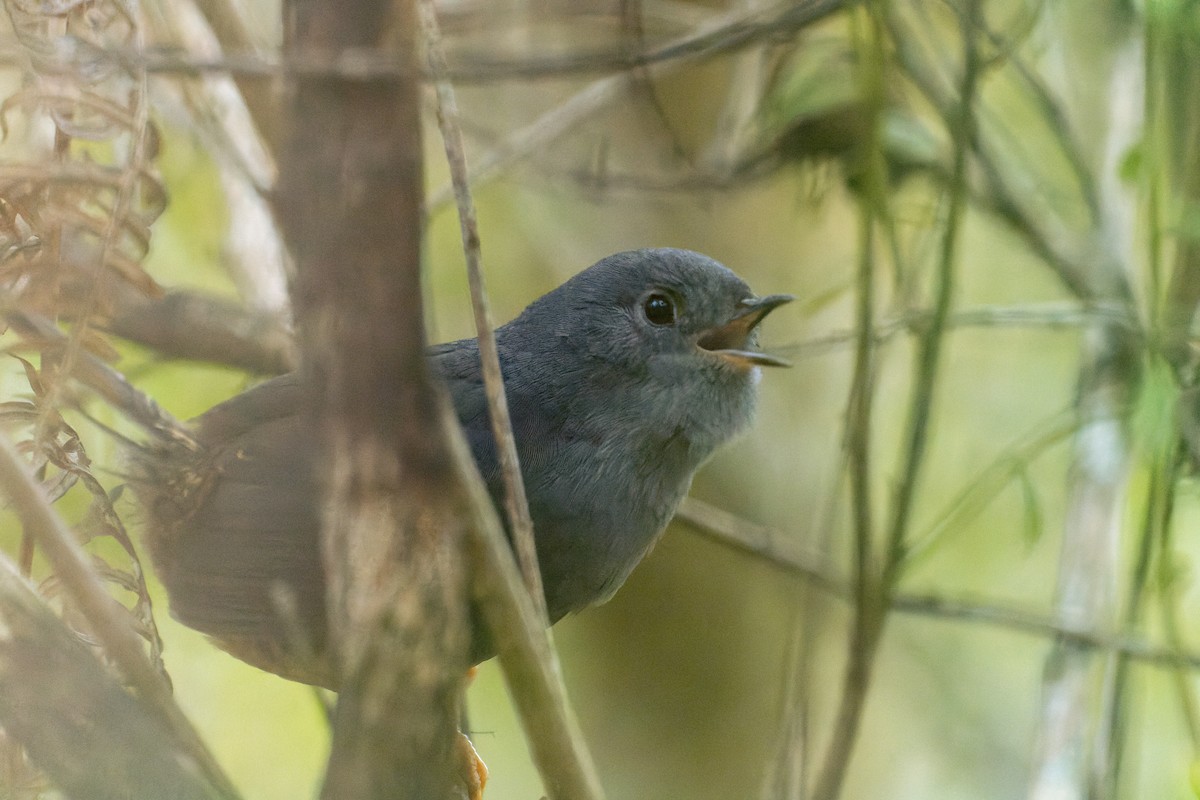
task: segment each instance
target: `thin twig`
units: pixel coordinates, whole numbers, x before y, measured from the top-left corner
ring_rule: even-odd
[[[533,619],[520,599],[521,592],[512,582],[511,562],[493,515],[485,520],[489,499],[482,495],[479,478],[466,480],[472,488],[480,519],[475,527],[487,530],[476,550],[481,563],[474,576],[480,592],[492,596],[485,605],[485,616],[492,616],[502,663],[514,697],[528,697],[528,702],[517,701],[538,768],[553,796],[574,799],[600,798],[602,794],[591,759],[571,715],[555,650],[551,644],[545,601],[525,489],[512,430],[494,330],[483,277],[477,222],[467,176],[467,166],[453,87],[441,77],[446,68],[434,5],[430,0],[422,0],[418,5],[430,68],[435,78],[438,118],[454,188],[466,260],[489,413],[506,491],[506,509]]]
[[[724,15],[711,23],[650,50],[638,52],[620,48],[551,56],[510,58],[481,53],[462,53],[457,64],[448,67],[444,77],[459,83],[488,83],[516,79],[555,78],[617,71],[628,72],[665,63],[709,58],[737,51],[760,42],[796,32],[844,8],[852,0],[805,0],[777,3],[770,9]],[[158,74],[189,76],[219,73],[258,78],[325,77],[355,80],[407,80],[414,70],[391,51],[373,48],[349,48],[337,54],[315,52],[291,53],[276,60],[255,54],[227,53],[217,58],[199,57],[177,51],[142,51],[126,48],[101,48],[82,41],[75,41],[80,60]],[[0,42],[0,64],[23,66],[27,56],[16,43]],[[418,69],[418,76],[428,78],[428,74]]]
[[[142,639],[132,625],[129,613],[106,591],[88,557],[72,533],[50,506],[17,450],[5,435],[0,435],[0,482],[27,531],[31,531],[60,581],[76,606],[88,621],[90,629],[125,678],[158,716],[211,783],[226,797],[238,797],[236,791],[174,700],[168,684],[146,655]]]
[[[1158,588],[1162,595],[1160,616],[1164,634],[1169,644],[1176,649],[1182,649],[1184,636],[1180,626],[1181,596],[1186,587],[1178,576],[1177,552],[1173,540],[1173,518],[1177,496],[1174,490],[1178,483],[1183,465],[1179,450],[1180,441],[1176,438],[1163,456],[1164,464],[1157,465],[1161,484],[1155,512],[1157,533],[1159,541]],[[1193,682],[1183,670],[1176,670],[1173,676],[1182,718],[1193,749],[1200,747],[1200,714]]]
[[[954,153],[946,223],[939,257],[933,308],[920,343],[906,433],[905,457],[895,497],[883,575],[885,589],[889,588],[904,559],[909,520],[928,444],[928,425],[932,410],[942,345],[954,289],[955,270],[959,236],[967,201],[967,155],[974,137],[974,102],[980,71],[980,63],[975,37],[979,22],[979,0],[969,0],[960,28],[964,41],[964,64],[957,117],[951,130],[954,143]]]
[[[471,500],[470,546],[474,599],[494,640],[510,694],[522,723],[535,762],[551,800],[602,800],[604,796],[590,754],[582,745],[582,737],[566,696],[545,628],[526,591],[494,507],[451,410],[446,407],[447,426],[452,428],[451,442]]]
[[[529,124],[511,133],[503,142],[477,159],[469,175],[469,183],[476,188],[481,182],[496,176],[505,167],[541,150],[597,113],[644,77],[645,73],[627,71],[597,80],[558,106],[545,113]],[[695,41],[718,41],[734,32],[741,30],[760,12],[742,9],[721,16],[656,51],[664,57],[645,60],[635,66],[649,66],[648,75],[657,78],[704,55],[712,55],[713,51],[692,49]],[[811,24],[840,9],[845,0],[825,0],[797,5],[782,13],[797,30]],[[431,192],[427,200],[427,207],[431,212],[448,203],[453,196],[450,187]]]
[[[876,9],[870,8],[853,17],[852,33],[861,55],[859,81],[871,118],[867,126],[865,189],[859,201],[858,227],[859,231],[854,373],[846,413],[846,452],[851,494],[850,500],[853,537],[853,620],[839,704],[830,739],[811,790],[815,800],[835,800],[840,792],[856,735],[882,618],[874,560],[874,533],[871,470],[871,436],[875,382],[878,369],[875,346],[875,231],[879,218],[887,215],[881,132],[884,92],[882,71],[883,45]]]
[[[1006,48],[1005,56],[1020,79],[1024,83],[1035,106],[1047,123],[1046,127],[1051,136],[1058,140],[1059,149],[1067,163],[1076,182],[1089,213],[1091,222],[1097,224],[1101,216],[1099,195],[1095,180],[1074,129],[1062,105],[1043,80],[1015,50],[1013,43],[1005,41],[985,23],[982,27],[982,33],[992,43]],[[1040,10],[1031,10],[1026,33],[1032,30]]]
[[[1168,669],[1184,668],[1200,672],[1200,654],[1176,647],[1152,644],[1136,637],[1088,629],[1051,616],[962,598],[951,598],[898,591],[891,598],[891,610],[910,616],[976,622],[1020,633],[1068,642],[1081,648],[1120,654],[1145,665]],[[807,551],[785,532],[752,522],[693,497],[687,497],[676,518],[699,534],[792,573],[832,598],[846,602],[852,602],[854,592],[850,580],[829,570],[824,555]]]
[[[530,514],[509,411],[492,318],[481,265],[481,248],[477,219],[468,181],[468,169],[454,90],[449,81],[442,77],[447,69],[433,0],[422,0],[418,4],[428,60],[437,96],[437,115],[452,179],[466,264],[489,415],[500,469],[505,484],[505,506],[518,560],[533,604],[543,618],[548,620]]]
[[[1127,306],[1113,304],[1046,303],[1015,306],[1000,305],[980,306],[951,313],[943,324],[948,329],[971,328],[1028,328],[1049,329],[1062,328],[1077,329],[1103,322],[1126,328],[1132,333],[1140,334],[1141,328],[1137,319],[1130,314]],[[794,343],[773,345],[771,351],[794,358],[820,354],[855,342],[861,332],[856,328],[836,331]],[[926,309],[914,309],[877,322],[873,334],[876,345],[882,344],[901,332],[920,332],[927,326],[933,312]]]
[[[185,424],[159,406],[153,399],[130,384],[125,376],[92,354],[85,351],[79,354],[72,377],[96,393],[130,420],[152,434],[185,443],[192,443],[192,433]],[[13,310],[3,313],[3,320],[20,333],[26,342],[37,346],[44,352],[53,352],[66,347],[67,337],[58,327],[48,320],[37,315]]]
[[[833,800],[839,796],[854,747],[870,683],[876,655],[887,618],[890,597],[904,561],[909,520],[928,441],[928,430],[941,347],[953,292],[958,234],[967,199],[967,154],[973,139],[974,101],[980,70],[975,38],[979,20],[979,0],[970,0],[960,22],[964,51],[964,63],[956,117],[951,118],[954,151],[947,216],[936,279],[933,312],[920,340],[906,432],[904,461],[893,500],[890,523],[878,575],[872,569],[869,540],[864,541],[856,522],[855,614],[842,695],[830,743],[813,794],[816,800]],[[867,94],[882,106],[883,10],[873,8],[866,16],[869,31],[865,48],[870,47],[863,60]],[[870,495],[854,497],[855,506],[870,504]],[[879,141],[874,141],[868,152],[879,152]],[[874,220],[869,214],[863,225],[873,228]],[[852,430],[869,425],[869,421],[854,424]],[[878,189],[867,196],[882,197]],[[855,519],[864,512],[855,508]]]

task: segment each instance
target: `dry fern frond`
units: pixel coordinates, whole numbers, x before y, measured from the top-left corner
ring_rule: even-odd
[[[29,459],[51,502],[57,502],[79,486],[89,497],[86,509],[73,526],[82,543],[91,549],[96,571],[131,614],[135,627],[146,640],[150,657],[164,674],[161,658],[162,645],[153,616],[152,602],[147,589],[141,562],[126,529],[114,507],[119,492],[109,493],[92,472],[90,459],[78,433],[56,410],[40,408],[47,395],[45,376],[31,362],[20,358],[32,393],[29,397],[0,403],[0,427]],[[87,623],[64,600],[62,615],[82,636],[87,636]],[[50,599],[60,598],[58,577],[50,574],[41,581],[42,594]],[[28,576],[33,573],[32,545],[27,539],[22,548],[21,568]],[[116,542],[122,554],[121,561],[102,553],[104,541]]]
[[[0,430],[17,444],[43,488],[91,556],[95,572],[128,613],[130,625],[141,635],[153,664],[165,676],[158,633],[140,559],[114,505],[120,492],[110,493],[93,472],[85,443],[62,412],[75,404],[72,376],[116,355],[96,324],[112,315],[119,293],[161,294],[157,284],[141,265],[150,243],[150,227],[166,208],[167,194],[153,166],[159,147],[157,131],[149,118],[146,74],[95,56],[105,49],[139,50],[143,44],[139,6],[117,0],[3,0],[25,60],[21,85],[0,101],[0,137],[9,152],[0,167],[0,311],[10,320],[15,316],[45,319],[53,336],[40,334],[34,325],[11,325],[5,350],[21,363],[29,392],[0,398]],[[35,556],[33,541],[26,531],[17,560],[23,573],[37,581],[42,595],[84,642],[94,642],[88,619],[71,601],[62,576],[51,573]],[[15,741],[0,738],[0,762],[6,788],[29,787],[21,796],[37,797],[44,786]],[[64,336],[54,321],[73,321]],[[98,657],[108,662],[108,654],[96,647]]]
[[[7,12],[28,59],[23,86],[0,102],[0,132],[6,142],[23,151],[24,158],[0,166],[0,287],[10,304],[54,318],[91,319],[111,313],[113,287],[124,282],[143,294],[156,295],[160,288],[141,266],[149,241],[149,227],[165,208],[166,194],[151,165],[158,151],[158,135],[148,116],[145,76],[93,56],[105,48],[139,49],[141,39],[136,7],[117,2],[92,2],[7,0]]]

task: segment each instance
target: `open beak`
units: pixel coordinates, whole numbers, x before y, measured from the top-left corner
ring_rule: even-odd
[[[779,357],[749,349],[749,340],[754,329],[772,310],[793,300],[792,295],[772,295],[762,298],[749,298],[743,301],[737,314],[725,324],[703,331],[696,343],[702,349],[746,367],[757,365],[764,366],[790,367],[791,363]]]

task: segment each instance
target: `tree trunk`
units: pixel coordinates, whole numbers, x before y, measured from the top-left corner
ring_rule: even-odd
[[[422,168],[415,16],[412,2],[293,0],[285,5],[285,54],[289,62],[333,63],[354,50],[399,57],[400,69],[389,77],[359,78],[330,71],[299,73],[288,85],[277,209],[298,270],[295,301],[305,372],[310,381],[315,433],[324,441],[324,542],[332,639],[338,651],[341,687],[324,798],[439,798],[454,790],[456,718],[467,657],[466,591],[462,554],[465,495],[457,480],[438,404],[445,401],[433,384],[425,362],[420,277]]]

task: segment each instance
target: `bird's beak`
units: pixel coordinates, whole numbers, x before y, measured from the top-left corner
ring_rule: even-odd
[[[781,294],[743,300],[740,308],[733,318],[724,324],[704,331],[697,340],[697,345],[704,350],[746,367],[757,365],[765,366],[790,367],[791,363],[779,357],[749,349],[748,341],[753,330],[772,310],[793,300],[794,296]]]

